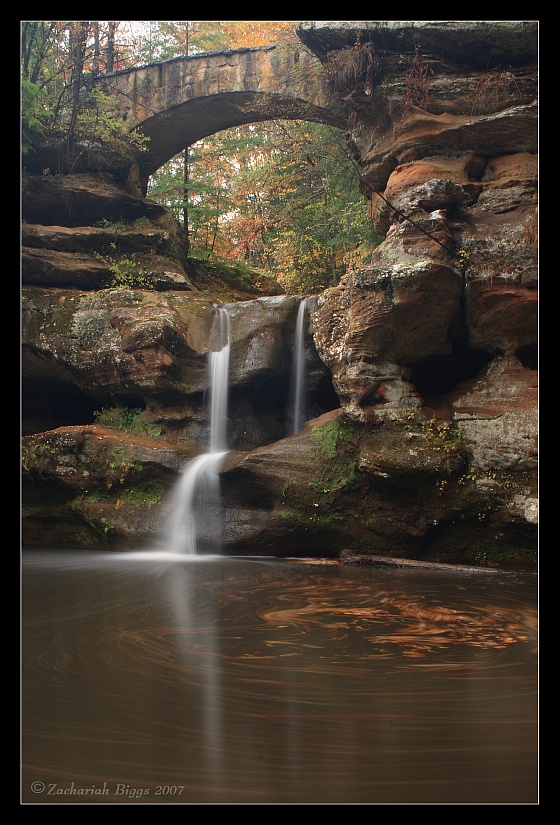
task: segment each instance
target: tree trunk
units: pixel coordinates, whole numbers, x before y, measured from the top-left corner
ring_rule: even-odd
[[[106,74],[114,71],[115,53],[115,34],[117,25],[116,21],[109,21],[108,25],[107,44],[105,67]]]
[[[186,237],[186,245],[185,254],[188,256],[190,249],[189,222],[188,212],[189,172],[189,147],[187,146],[184,151],[183,172],[183,224]],[[189,52],[189,21],[186,21],[185,34],[185,55],[188,56]]]
[[[499,572],[494,568],[490,568],[463,566],[455,564],[450,564],[391,557],[372,555],[343,555],[340,560],[341,563],[348,565],[359,564],[377,566],[404,568],[429,569],[440,570],[451,570],[455,571],[460,570],[484,572]]]
[[[72,104],[72,109],[67,134],[68,143],[72,144],[74,137],[75,126],[79,108],[81,82],[83,74],[85,55],[85,48],[89,27],[89,22],[85,21],[81,21],[77,30],[72,37],[71,48],[71,72],[69,88],[69,98]]]
[[[188,217],[189,169],[189,147],[186,147],[184,151],[183,172],[183,222],[186,238],[186,255],[188,256],[190,248],[189,223]]]

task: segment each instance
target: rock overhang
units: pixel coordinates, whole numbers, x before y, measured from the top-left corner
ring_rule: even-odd
[[[538,21],[301,21],[297,29],[298,38],[322,60],[326,59],[330,52],[354,46],[357,41],[363,43],[369,42],[381,50],[414,52],[418,49],[443,56],[453,54],[454,59],[481,68],[488,68],[505,63],[513,64],[529,62],[538,59]]]

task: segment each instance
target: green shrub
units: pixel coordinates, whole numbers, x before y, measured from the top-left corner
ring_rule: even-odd
[[[151,290],[155,289],[155,284],[150,275],[148,268],[137,260],[135,255],[119,257],[112,257],[93,252],[94,256],[104,264],[111,271],[112,276],[107,284],[108,287],[114,288],[137,289]]]
[[[147,435],[156,437],[162,434],[162,428],[151,421],[141,416],[143,410],[140,408],[116,407],[94,412],[95,422],[100,425],[112,429],[122,430],[139,435]]]

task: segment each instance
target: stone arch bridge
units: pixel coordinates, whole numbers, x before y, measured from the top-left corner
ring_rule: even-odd
[[[230,127],[273,119],[299,119],[328,124],[341,129],[346,129],[347,110],[343,102],[333,91],[319,59],[304,47],[270,46],[201,54],[173,59],[97,77],[91,80],[88,88],[100,87],[104,92],[118,97],[120,114],[131,130],[137,129],[149,138],[147,149],[139,160],[137,172],[142,193],[146,193],[149,176],[186,147],[207,136]]]

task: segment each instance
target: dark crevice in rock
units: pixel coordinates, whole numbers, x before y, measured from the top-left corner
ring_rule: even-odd
[[[23,379],[22,384],[22,434],[28,435],[64,426],[82,425],[94,423],[94,413],[99,407],[99,401],[89,397],[74,385],[68,382],[54,380],[52,377],[44,378],[37,377],[32,379]]]
[[[307,397],[308,417],[317,417],[324,413],[340,407],[340,400],[333,386],[331,373],[330,372],[322,377],[313,389],[309,392]]]
[[[230,425],[229,442],[232,449],[239,450],[247,450],[272,443],[289,435],[292,416],[290,384],[289,374],[263,376],[251,386],[234,390],[230,393],[229,408]],[[311,389],[307,389],[305,401],[305,420],[315,419],[324,413],[340,407],[340,401],[333,387],[330,373],[318,381],[317,385]]]
[[[412,367],[409,380],[415,387],[420,396],[425,399],[435,397],[453,392],[460,383],[476,378],[481,369],[492,360],[492,356],[486,352],[478,350],[460,350],[448,355],[439,355],[430,357]]]
[[[527,345],[525,346],[521,346],[515,353],[515,354],[519,360],[526,369],[537,370],[539,366],[539,362],[538,345]]]

